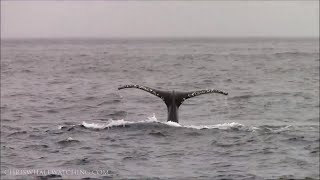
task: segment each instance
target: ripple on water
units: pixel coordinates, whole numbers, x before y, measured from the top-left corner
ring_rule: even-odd
[[[70,137],[64,140],[63,140],[56,142],[60,145],[65,146],[70,146],[75,145],[80,143],[80,141],[72,138]]]
[[[156,137],[166,137],[166,136],[163,132],[157,131],[152,130],[149,134],[150,135]]]
[[[8,135],[7,137],[15,137],[20,136],[20,137],[25,135],[26,133],[27,135],[27,131],[16,131],[18,132],[14,132]]]

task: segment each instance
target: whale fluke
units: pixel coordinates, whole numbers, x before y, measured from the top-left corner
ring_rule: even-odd
[[[144,86],[138,85],[125,85],[118,88],[118,90],[120,90],[126,88],[135,88],[143,90],[152,94],[164,100],[164,97],[160,95],[163,95],[160,91],[155,89]]]
[[[143,90],[152,94],[160,98],[164,101],[167,106],[168,112],[168,121],[178,122],[178,109],[181,104],[187,99],[198,96],[203,94],[216,93],[225,95],[229,94],[226,92],[214,89],[208,89],[195,91],[187,92],[164,91],[163,91],[139,85],[125,85],[118,88],[118,90],[119,90],[127,88],[135,88]]]

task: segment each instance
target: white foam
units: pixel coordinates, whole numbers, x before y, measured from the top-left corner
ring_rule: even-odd
[[[62,125],[58,126],[59,131],[60,130],[64,127],[66,126],[60,126]],[[71,127],[77,126],[75,125],[67,125]]]
[[[182,125],[178,123],[170,121],[166,122],[162,122],[158,121],[154,116],[146,120],[144,120],[136,122],[131,121],[119,120],[112,120],[107,123],[103,124],[93,123],[88,123],[84,121],[84,122],[81,124],[87,128],[100,129],[115,127],[120,126],[126,127],[124,126],[131,124],[147,123],[151,123],[156,122],[154,123],[159,123],[174,127],[190,128],[195,129],[218,129],[225,130],[235,128],[243,128],[244,126],[245,125],[235,122],[227,123],[212,125]],[[251,131],[259,128],[252,127]]]
[[[154,113],[150,118],[149,116],[147,120],[135,121],[137,122],[131,121],[127,121],[122,119],[120,120],[111,120],[106,123],[89,123],[84,121],[83,120],[82,125],[87,128],[98,129],[103,129],[108,128],[121,126],[125,127],[125,126],[130,124],[149,123],[159,123],[167,125],[167,126],[184,128],[201,129],[219,129],[224,130],[237,128],[238,129],[248,130],[253,132],[260,128],[254,127],[246,127],[245,125],[235,122],[226,123],[210,125],[182,125],[178,123],[170,121],[164,122],[158,121]],[[59,126],[60,130],[63,126]]]
[[[249,127],[249,130],[253,131],[251,132],[256,132],[256,130],[260,129],[260,128],[252,126],[253,127]]]
[[[175,127],[181,127],[183,126],[178,123],[170,121],[165,122],[162,124],[164,124]]]
[[[153,112],[153,116],[152,117],[148,117],[148,121],[151,122],[159,122],[156,117],[154,113]]]
[[[108,127],[119,126],[125,126],[126,124],[130,124],[134,122],[126,121],[122,119],[123,120],[112,120],[103,127],[105,128],[106,127],[110,128]]]
[[[266,128],[272,132],[277,133],[285,131],[290,130],[291,126],[292,125],[288,125],[284,127],[282,127],[278,129]]]
[[[144,123],[159,122],[155,116],[155,114],[152,115],[154,116],[148,118],[147,120],[137,121],[139,122],[128,121],[122,120],[124,119],[118,120],[110,120],[109,122],[105,123],[88,123],[84,121],[83,121],[82,125],[86,127],[87,128],[100,129],[109,128],[117,126],[124,126],[124,127],[129,124]]]
[[[245,126],[241,124],[236,122],[230,122],[232,123],[227,123],[212,125],[192,125],[184,126],[188,128],[201,129],[221,129],[223,130],[235,128],[241,128]]]
[[[105,124],[90,123],[86,123],[84,120],[82,123],[83,127],[84,126],[87,128],[100,129],[104,129],[105,128]]]

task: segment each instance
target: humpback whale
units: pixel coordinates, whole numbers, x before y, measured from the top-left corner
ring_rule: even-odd
[[[125,85],[118,88],[118,90],[119,90],[127,88],[135,88],[143,90],[152,94],[162,99],[166,105],[167,107],[168,112],[168,116],[167,121],[172,121],[178,123],[178,110],[181,104],[187,99],[204,94],[213,93],[217,93],[225,95],[229,95],[227,94],[229,93],[218,90],[212,89],[199,90],[197,91],[185,92],[167,91],[163,91],[139,85]]]

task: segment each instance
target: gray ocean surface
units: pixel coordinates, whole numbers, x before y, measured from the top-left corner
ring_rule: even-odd
[[[1,40],[1,179],[149,179],[305,179],[319,179],[319,39],[204,39],[27,39]],[[127,84],[137,84],[163,90],[189,91],[213,88],[229,92],[228,96],[216,94],[206,94],[186,100],[180,107],[179,123],[166,122],[167,110],[161,99],[138,89],[126,89],[119,91],[118,87]]]

